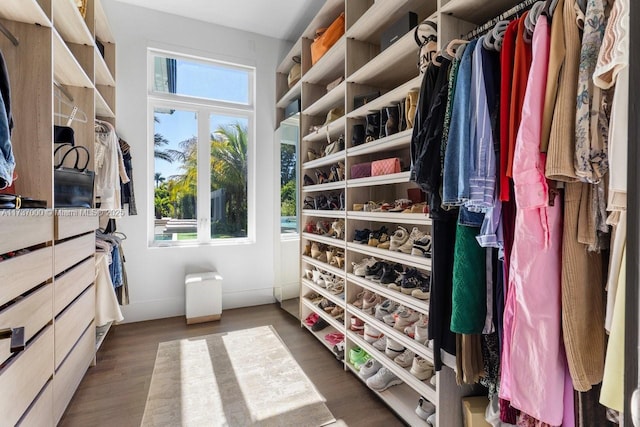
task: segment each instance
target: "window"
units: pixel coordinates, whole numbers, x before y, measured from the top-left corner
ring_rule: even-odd
[[[297,155],[299,130],[298,123],[298,117],[292,117],[281,123],[280,160],[281,211],[281,234],[289,234],[298,233],[297,186]]]
[[[228,242],[240,239],[248,239],[251,235],[249,217],[251,186],[249,176],[251,168],[249,162],[253,146],[254,98],[254,68],[153,50],[149,50],[150,79],[148,99],[153,127],[154,190],[153,207],[153,243],[157,245],[176,245],[192,243]]]

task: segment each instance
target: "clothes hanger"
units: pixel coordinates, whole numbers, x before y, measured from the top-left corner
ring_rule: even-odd
[[[17,38],[11,32],[11,31],[0,22],[0,32],[8,39],[9,39],[14,46],[19,46],[19,42]]]
[[[545,5],[541,13],[551,19],[557,5],[558,0],[546,0]]]
[[[541,14],[544,7],[545,3],[544,1],[539,1],[534,4],[529,12],[525,21],[525,27],[524,38],[527,43],[531,43],[536,24]]]
[[[86,113],[83,111],[76,105],[66,100],[60,93],[65,94],[64,93],[61,89],[59,94],[57,91],[54,91],[54,96],[60,104],[67,106],[72,109],[69,114],[65,114],[60,112],[55,112],[54,116],[68,119],[66,125],[66,126],[70,126],[74,120],[83,123],[87,123],[88,119]],[[59,90],[61,88],[57,83],[56,86]]]
[[[494,50],[500,52],[502,47],[503,42],[505,33],[510,21],[506,20],[500,20],[496,25],[492,31],[492,33],[494,40],[493,44]]]
[[[457,49],[462,45],[466,45],[470,42],[468,40],[458,39],[453,39],[448,43],[446,48],[445,50],[450,56],[455,57]]]

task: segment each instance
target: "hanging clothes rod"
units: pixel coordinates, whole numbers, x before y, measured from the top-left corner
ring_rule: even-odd
[[[14,46],[18,46],[19,42],[17,38],[13,35],[9,29],[7,28],[0,21],[0,32],[6,36],[12,43]]]
[[[539,0],[526,0],[522,2],[482,25],[471,31],[463,38],[467,40],[471,40],[476,38],[485,33],[491,29],[499,22],[504,20],[508,20],[514,16],[530,8]]]

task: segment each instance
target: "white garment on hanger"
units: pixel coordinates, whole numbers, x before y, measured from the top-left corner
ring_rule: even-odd
[[[99,199],[100,205],[100,209],[115,210],[121,208],[120,180],[121,174],[120,164],[122,155],[115,130],[112,125],[107,122],[99,122],[102,126],[107,128],[109,132],[96,132],[95,141],[95,155],[94,161],[95,167],[96,195]],[[123,182],[129,182],[129,178],[125,174]]]

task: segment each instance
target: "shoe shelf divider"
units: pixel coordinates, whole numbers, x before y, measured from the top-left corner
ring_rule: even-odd
[[[348,180],[347,184],[349,188],[366,187],[394,184],[407,183],[409,182],[410,172],[401,172],[399,173],[391,174],[368,177]]]
[[[343,116],[316,130],[311,132],[302,138],[303,142],[311,142],[326,141],[328,133],[329,138],[333,140],[337,138],[340,134],[344,134],[346,123],[346,118],[347,117]]]
[[[377,294],[383,297],[397,302],[404,306],[428,315],[429,311],[428,300],[424,301],[391,289],[379,283],[373,282],[362,277],[354,275],[353,273],[347,273],[347,280],[354,284]]]
[[[311,185],[303,187],[302,191],[306,193],[307,192],[317,192],[333,190],[337,190],[344,189],[345,185],[345,181],[339,181],[331,183]]]
[[[342,151],[310,161],[304,162],[301,166],[303,170],[313,169],[337,163],[339,161],[344,160],[344,156],[345,152],[343,149]]]
[[[345,278],[345,273],[344,269],[340,269],[330,265],[324,262],[316,260],[311,257],[302,255],[302,259],[304,263],[305,262],[310,265],[312,265],[322,270],[332,273],[337,276],[341,278]]]
[[[308,240],[329,245],[338,248],[345,249],[347,243],[342,239],[334,238],[311,233],[303,232],[302,237]]]
[[[56,29],[53,29],[54,67],[54,77],[57,82],[64,85],[90,88],[94,88],[92,81],[82,67]]]
[[[350,219],[368,221],[391,223],[410,224],[426,226],[431,226],[432,222],[428,215],[423,213],[372,212],[356,211],[349,211],[348,215]]]
[[[303,304],[308,307],[311,311],[315,312],[337,331],[344,331],[344,323],[341,323],[321,308],[316,306],[308,299],[303,297],[301,299]]]
[[[431,386],[428,380],[422,381],[409,372],[409,368],[403,368],[388,357],[384,352],[380,352],[358,334],[348,329],[346,336],[358,346],[363,349],[405,383],[422,396],[426,398],[437,406],[438,398],[436,391]],[[345,358],[349,357],[346,351],[345,352]]]
[[[419,256],[407,254],[401,252],[393,251],[386,249],[382,249],[364,244],[349,242],[346,243],[347,250],[385,260],[398,263],[409,266],[428,271],[431,271],[431,259]]]
[[[352,157],[375,153],[395,150],[409,148],[413,129],[408,129],[406,130],[387,137],[381,138],[371,142],[362,144],[355,147],[351,147],[347,148],[347,156]]]
[[[310,280],[303,278],[302,281],[303,285],[326,298],[338,306],[343,307],[341,308],[346,308],[346,304],[344,300],[329,292],[326,289],[321,287]]]
[[[94,49],[94,58],[96,78],[96,84],[101,85],[115,87],[116,83],[114,78],[109,70],[105,60],[100,53],[96,46]]]
[[[303,110],[303,114],[312,116],[326,114],[333,107],[343,107],[346,90],[346,82],[342,81],[340,84],[322,96],[308,107]]]
[[[305,217],[320,217],[344,219],[346,216],[346,212],[343,210],[302,210],[302,215]]]

